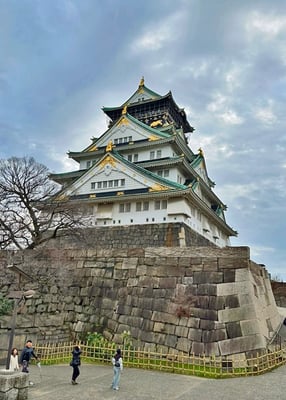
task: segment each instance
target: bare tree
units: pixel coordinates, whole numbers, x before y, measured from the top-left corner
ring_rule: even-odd
[[[60,189],[59,185],[51,181],[48,176],[49,172],[47,167],[37,162],[31,157],[18,158],[13,157],[7,160],[0,160],[0,249],[18,249],[33,248],[57,236],[61,232],[68,233],[81,225],[81,218],[77,210],[69,204],[69,202],[57,197]]]

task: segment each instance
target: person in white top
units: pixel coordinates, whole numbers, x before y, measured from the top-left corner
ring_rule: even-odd
[[[113,377],[112,386],[111,384],[112,389],[117,390],[119,390],[120,375],[123,369],[123,365],[122,354],[120,349],[117,349],[116,354],[112,357],[113,371],[114,372]]]
[[[17,348],[13,348],[11,352],[10,359],[10,361],[9,370],[14,371],[19,371],[20,367],[19,369],[18,355],[18,351]]]

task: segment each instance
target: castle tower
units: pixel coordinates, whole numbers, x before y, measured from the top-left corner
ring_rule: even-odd
[[[50,178],[62,185],[60,196],[85,208],[85,213],[89,225],[100,227],[163,224],[171,225],[180,223],[182,227],[204,239],[204,244],[224,247],[230,244],[230,237],[238,234],[226,223],[225,214],[226,207],[214,192],[214,183],[208,176],[205,157],[201,148],[196,153],[189,147],[187,138],[194,130],[187,120],[185,111],[176,104],[170,91],[164,97],[145,86],[144,78],[142,78],[137,89],[128,100],[118,107],[103,107],[103,111],[110,119],[107,131],[91,139],[92,143],[81,151],[67,153],[69,157],[79,163],[79,169],[68,173],[52,174]],[[191,245],[182,233],[180,246]]]

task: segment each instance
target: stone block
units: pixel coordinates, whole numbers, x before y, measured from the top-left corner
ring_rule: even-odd
[[[155,321],[153,331],[156,332],[164,332],[165,330],[165,325],[164,323],[156,322]]]
[[[229,295],[238,294],[242,295],[251,293],[252,291],[252,287],[251,283],[246,281],[242,281],[242,282],[221,283],[217,285],[217,295],[220,296],[225,296]]]
[[[175,288],[176,286],[177,280],[176,278],[164,277],[165,278],[160,278],[159,283],[159,288],[167,288],[165,289],[171,288]]]
[[[216,296],[217,292],[217,286],[216,284],[204,283],[206,284],[201,284],[197,286],[197,295],[201,295]]]
[[[219,344],[220,352],[222,356],[231,354],[240,353],[256,350],[263,349],[266,347],[266,342],[265,338],[261,335],[251,335],[249,336],[243,336],[239,338],[229,339],[222,341],[221,341],[217,344]]]
[[[191,348],[191,344],[190,340],[189,340],[185,338],[178,338],[176,347],[178,351],[182,351],[186,353],[189,353]]]
[[[233,282],[237,279],[235,279],[235,274],[236,270],[234,269],[224,269],[223,272],[223,282],[226,283]]]
[[[166,301],[165,299],[154,299],[153,302],[153,309],[159,311],[163,312],[164,311],[165,311],[167,306]]]
[[[181,326],[176,326],[175,329],[175,335],[177,335],[179,337],[183,337],[187,338],[188,337],[189,329],[189,328]]]
[[[193,342],[191,346],[190,352],[195,355],[203,355],[205,352],[205,347],[203,343],[201,342]]]
[[[216,321],[209,320],[205,320],[201,319],[199,323],[199,328],[203,330],[211,330],[215,329],[216,323]]]
[[[136,257],[131,257],[124,259],[122,265],[122,269],[136,269],[138,264],[138,258]]]
[[[229,296],[225,296],[225,308],[235,308],[240,306],[239,301],[238,295],[227,295]]]
[[[253,305],[246,305],[238,308],[221,310],[218,311],[218,321],[221,322],[232,322],[245,320],[254,319],[256,318],[256,313],[255,309]]]
[[[225,308],[225,297],[223,296],[218,296],[220,297],[214,296],[210,296],[209,299],[209,309],[214,310],[220,310]]]
[[[210,342],[208,343],[204,343],[204,354],[207,356],[219,356],[220,354],[220,352],[219,347],[217,342]]]
[[[150,319],[144,319],[142,325],[142,330],[145,331],[153,331],[154,329],[154,324],[155,324],[154,322],[149,320]]]
[[[152,310],[156,308],[154,307],[153,306],[154,300],[152,298],[148,297],[142,297],[137,300],[137,306],[142,309],[148,310]],[[157,310],[155,311],[159,311],[161,310]]]
[[[216,321],[218,318],[218,311],[214,310],[203,309],[197,308],[190,308],[190,315],[191,317],[203,319]]]
[[[253,335],[258,334],[261,332],[260,324],[259,323],[256,319],[251,319],[253,320],[245,320],[240,322],[241,332],[243,336]]]
[[[164,332],[167,334],[171,334],[172,336],[175,332],[175,330],[176,326],[172,324],[165,324],[164,327]]]
[[[195,271],[193,277],[194,275],[194,284],[214,283],[222,283],[223,281],[223,273],[221,272],[206,272],[208,271],[197,272]]]
[[[219,257],[218,260],[218,265],[219,269],[229,269],[244,268],[248,268],[249,266],[249,258],[237,257]]]
[[[209,309],[209,296],[196,296],[196,298],[194,298],[195,303],[194,306],[205,309]]]
[[[207,259],[204,259],[203,264],[203,271],[217,271],[218,269],[218,262],[216,257],[211,257]]]
[[[198,329],[200,325],[200,320],[201,322],[200,318],[198,318],[191,317],[187,319],[189,320],[188,321],[187,325],[189,328],[193,328]]]
[[[181,256],[183,257],[179,257],[178,261],[178,265],[182,267],[189,267],[190,265],[190,259],[191,258],[187,257]]]
[[[140,248],[142,247],[138,248],[131,248],[127,249],[127,257],[145,257],[145,252],[144,248]]]
[[[236,269],[235,272],[235,281],[237,282],[246,281],[250,281],[250,278],[251,274],[249,269],[247,268],[242,268],[240,269]]]
[[[7,400],[28,400],[28,394],[29,378],[28,374],[6,370],[0,370],[0,399]]]
[[[241,327],[240,322],[230,322],[225,324],[226,328],[227,336],[228,339],[239,337],[243,336],[242,335],[242,331]]]
[[[154,311],[151,320],[152,318],[152,321],[164,322],[169,323],[176,325],[178,324],[178,318],[177,316],[166,313]]]
[[[202,339],[202,330],[200,329],[189,328],[188,339],[193,341],[200,342]]]

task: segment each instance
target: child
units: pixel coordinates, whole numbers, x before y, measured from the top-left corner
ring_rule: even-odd
[[[113,369],[114,374],[113,377],[112,386],[113,390],[119,390],[119,384],[121,372],[123,369],[123,363],[121,351],[120,349],[117,349],[116,353],[112,359]]]
[[[18,355],[18,351],[17,348],[13,348],[11,352],[10,359],[10,361],[9,370],[14,371],[19,371],[20,367],[19,369]]]

